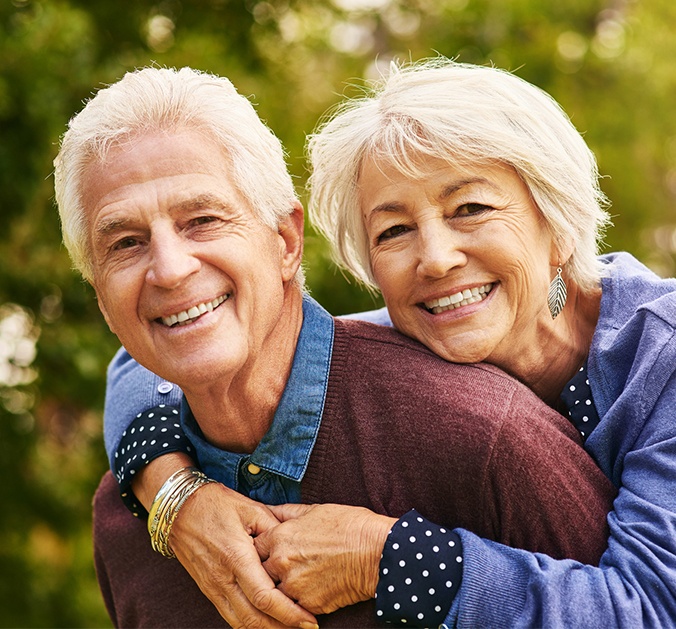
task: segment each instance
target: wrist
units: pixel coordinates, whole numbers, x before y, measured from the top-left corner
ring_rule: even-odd
[[[194,465],[192,458],[186,454],[181,452],[172,452],[161,456],[153,460],[147,465],[136,475],[132,484],[132,489],[139,502],[149,511],[156,496],[163,484],[175,473],[180,470]]]
[[[149,511],[148,528],[153,549],[166,557],[171,558],[176,556],[170,545],[169,538],[175,520],[183,506],[190,497],[204,485],[217,482],[208,477],[195,467],[185,467],[176,472],[162,485],[155,498]]]
[[[363,580],[364,586],[364,590],[362,593],[364,599],[370,599],[375,597],[379,576],[379,568],[383,550],[390,531],[392,527],[397,521],[397,519],[373,513],[369,511],[366,521],[363,526],[363,530],[362,539],[364,540],[363,551],[366,560],[362,562],[364,574]]]

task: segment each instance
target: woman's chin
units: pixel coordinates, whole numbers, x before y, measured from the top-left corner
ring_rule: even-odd
[[[439,356],[448,362],[461,363],[477,363],[485,360],[489,353],[483,346],[475,343],[470,344],[460,339],[445,339],[443,341],[419,338],[418,340]]]

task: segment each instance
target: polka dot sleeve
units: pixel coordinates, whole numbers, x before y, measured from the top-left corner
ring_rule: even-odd
[[[164,405],[159,405],[138,415],[123,434],[114,456],[114,473],[119,484],[122,500],[135,517],[147,517],[147,511],[136,499],[131,488],[131,484],[136,473],[155,458],[170,452],[183,452],[193,455],[193,447],[183,431],[179,419],[179,412],[177,408]]]
[[[380,574],[376,592],[376,611],[378,619],[388,624],[421,627],[437,626],[444,622],[462,580],[462,544],[458,534],[430,522],[413,510],[397,521],[390,532],[384,548],[380,566]]]
[[[594,403],[591,389],[587,374],[587,360],[584,364],[575,375],[567,384],[561,394],[561,399],[568,409],[568,415],[571,422],[579,431],[584,442],[600,422],[600,419]]]

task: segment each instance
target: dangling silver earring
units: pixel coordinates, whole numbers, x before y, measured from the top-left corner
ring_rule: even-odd
[[[548,305],[552,318],[555,319],[560,313],[565,305],[567,297],[567,288],[565,282],[562,277],[562,267],[557,267],[557,274],[551,282],[549,287],[548,300]]]

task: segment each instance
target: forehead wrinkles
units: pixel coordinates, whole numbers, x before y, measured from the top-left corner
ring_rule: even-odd
[[[224,214],[234,212],[234,204],[218,195],[208,192],[203,193],[198,193],[194,196],[190,196],[167,204],[166,213],[173,218],[187,212],[213,210]],[[133,217],[123,216],[114,216],[109,218],[105,218],[97,222],[95,233],[100,236],[104,236],[110,233],[132,226],[136,221]],[[124,198],[118,202],[125,204]],[[125,212],[123,208],[120,212]]]

